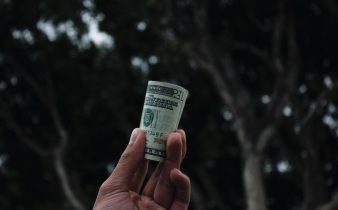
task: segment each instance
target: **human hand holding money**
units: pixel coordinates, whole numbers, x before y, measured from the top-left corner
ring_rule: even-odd
[[[162,162],[166,156],[166,139],[169,133],[176,130],[178,126],[188,94],[187,90],[180,86],[168,83],[153,81],[149,81],[146,93],[143,109],[140,125],[140,128],[144,130],[146,136],[145,153],[145,158],[151,160]]]
[[[148,160],[144,160],[144,155],[145,137],[144,132],[137,127],[132,133],[129,143],[112,173],[106,181],[101,185],[93,210],[127,210],[132,209],[147,210],[151,209],[164,210],[187,210],[189,206],[191,186],[189,177],[182,173],[180,169],[182,161],[186,153],[186,139],[185,132],[180,129],[168,135],[166,147],[167,154],[167,158],[157,166],[149,179],[144,179],[148,171]]]
[[[179,86],[167,83],[149,81],[142,114],[140,129],[134,129],[128,145],[111,175],[102,185],[100,189],[93,209],[97,210],[112,209],[110,210],[129,209],[136,209],[145,210],[154,209],[163,210],[167,209],[174,210],[187,210],[189,206],[191,186],[189,178],[180,171],[180,167],[186,153],[186,136],[183,130],[177,130],[178,125],[188,93],[188,91]],[[150,178],[144,183],[148,168],[148,160],[143,159],[143,155],[147,159],[163,162],[158,165]]]

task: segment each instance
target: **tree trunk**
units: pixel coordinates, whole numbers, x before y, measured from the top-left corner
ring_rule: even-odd
[[[322,172],[322,169],[319,164],[320,164],[316,156],[312,156],[311,154],[308,154],[308,157],[305,158],[304,179],[304,197],[303,210],[314,210],[327,201],[326,200],[325,184]]]
[[[84,205],[78,198],[78,197],[74,191],[71,187],[68,175],[63,162],[63,157],[60,151],[57,151],[54,156],[53,164],[60,182],[62,190],[67,200],[71,206],[73,210],[86,210],[85,206]]]
[[[244,158],[244,162],[243,179],[246,197],[247,205],[247,209],[250,210],[267,210],[266,203],[266,199],[263,181],[261,167],[262,169],[261,155],[256,152],[250,151],[245,151],[246,157]]]
[[[333,200],[328,203],[324,205],[317,209],[320,210],[337,210],[338,208],[338,197],[334,198],[333,199]]]
[[[327,191],[325,181],[323,168],[322,164],[320,160],[319,147],[319,142],[316,142],[316,138],[319,138],[316,135],[316,125],[311,122],[307,127],[302,133],[301,139],[301,143],[306,152],[305,158],[303,159],[304,163],[304,170],[303,177],[304,175],[303,181],[304,180],[303,186],[304,192],[304,197],[303,210],[315,210],[320,206],[327,202]]]

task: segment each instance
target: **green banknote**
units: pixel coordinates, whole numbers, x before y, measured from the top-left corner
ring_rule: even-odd
[[[163,161],[166,156],[166,140],[169,133],[176,130],[178,126],[188,94],[187,90],[180,86],[168,83],[155,81],[149,81],[148,84],[145,98],[141,120],[140,124],[140,128],[144,130],[146,137],[145,154],[145,158],[150,160],[159,161]]]

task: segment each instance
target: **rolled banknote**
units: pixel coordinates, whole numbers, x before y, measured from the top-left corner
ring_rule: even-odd
[[[140,128],[144,130],[146,138],[145,151],[145,158],[150,160],[159,161],[159,162],[163,161],[166,156],[166,140],[169,133],[176,130],[178,126],[188,94],[187,90],[180,86],[168,83],[155,81],[149,81],[148,84],[145,98],[141,120],[140,124]]]

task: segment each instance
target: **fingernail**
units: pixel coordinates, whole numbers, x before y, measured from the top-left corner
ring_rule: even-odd
[[[137,138],[139,131],[138,129],[134,129],[131,135],[129,143],[130,145],[134,143]]]

